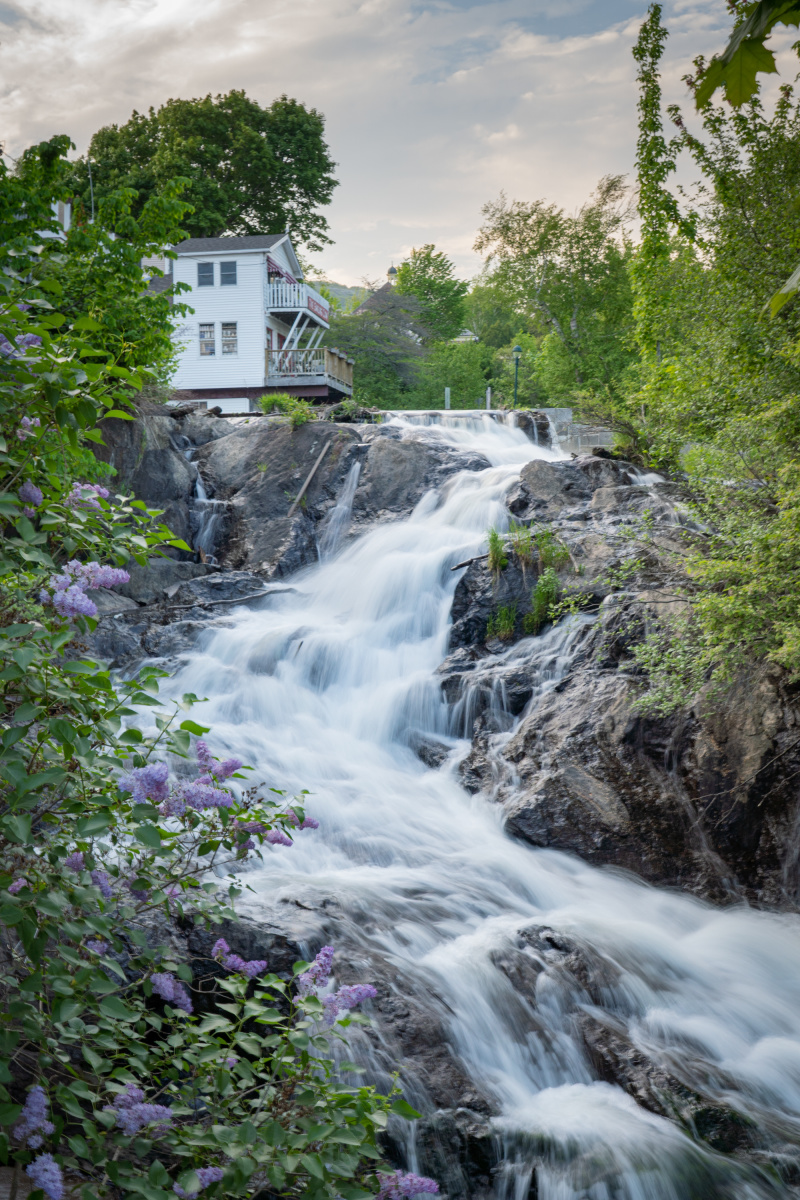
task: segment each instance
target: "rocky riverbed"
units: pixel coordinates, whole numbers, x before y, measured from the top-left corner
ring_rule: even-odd
[[[440,568],[449,611],[448,645],[417,709],[439,705],[445,717],[424,728],[421,720],[400,722],[391,737],[433,778],[453,779],[490,809],[508,837],[526,847],[571,853],[615,887],[613,872],[695,896],[723,908],[742,903],[793,914],[798,890],[800,744],[797,690],[778,669],[764,668],[734,679],[725,693],[700,692],[690,707],[664,719],[642,716],[635,705],[645,685],[632,653],[651,622],[683,605],[681,558],[687,540],[697,535],[681,485],[649,476],[603,452],[567,459],[533,457],[501,489],[500,529],[510,520],[549,529],[566,552],[556,567],[562,595],[573,596],[574,615],[530,635],[524,621],[543,563],[506,545],[507,566],[497,571],[475,554],[455,571],[457,553]],[[313,422],[294,430],[279,418],[221,419],[194,411],[158,411],[133,422],[108,422],[103,457],[117,469],[116,486],[164,510],[167,522],[192,547],[132,573],[131,583],[109,598],[94,638],[94,648],[125,672],[147,656],[177,671],[220,630],[233,630],[243,609],[288,604],[318,557],[331,561],[364,534],[417,520],[445,505],[467,472],[483,479],[493,468],[475,440],[402,421],[377,424]],[[706,1189],[691,1195],[753,1195],[785,1193],[799,1181],[794,1120],[738,1093],[736,1079],[696,1049],[643,1033],[628,964],[587,933],[521,918],[483,947],[514,1030],[522,1040],[569,1041],[578,1079],[611,1086],[643,1112],[668,1120],[708,1156],[696,1170]],[[385,949],[375,931],[394,909],[364,906],[333,886],[312,883],[264,901],[226,935],[233,948],[251,957],[308,953],[334,935],[340,950],[339,983],[371,978],[378,988],[374,1028],[353,1041],[377,1082],[398,1062],[407,1095],[426,1114],[412,1143],[392,1142],[393,1152],[443,1179],[451,1196],[483,1195],[547,1176],[550,1150],[503,1136],[495,1119],[503,1108],[489,1073],[483,1078],[454,1030],[456,1001]],[[269,675],[285,651],[263,646],[248,661],[256,676]],[[521,432],[541,446],[547,440],[547,422],[533,415]],[[504,607],[514,616],[502,639],[488,635],[489,621]],[[569,1196],[590,1196],[574,1182],[589,1165],[569,1157]],[[312,632],[301,624],[289,637],[307,649]],[[297,496],[321,453],[322,458],[297,507]],[[196,935],[182,932],[189,960]]]

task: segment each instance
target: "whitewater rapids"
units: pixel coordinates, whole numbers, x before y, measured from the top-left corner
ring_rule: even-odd
[[[660,1062],[682,1062],[709,1093],[780,1138],[796,1142],[800,1128],[800,921],[737,907],[723,911],[558,853],[526,847],[504,835],[501,807],[461,789],[454,764],[467,745],[451,736],[448,711],[434,672],[447,653],[449,611],[459,574],[450,567],[484,550],[488,527],[506,528],[505,494],[526,460],[559,460],[560,452],[536,447],[519,430],[492,418],[445,418],[426,426],[396,417],[404,435],[442,441],[486,454],[490,469],[460,473],[422,499],[410,517],[373,528],[337,550],[329,537],[320,564],[292,577],[290,591],[231,614],[224,627],[207,632],[163,693],[208,696],[192,715],[213,731],[206,737],[215,755],[236,753],[270,786],[310,792],[306,811],[320,821],[319,832],[299,834],[292,849],[277,847],[244,879],[253,890],[239,907],[255,918],[288,898],[333,897],[352,938],[440,999],[453,1052],[499,1113],[494,1125],[507,1157],[497,1176],[497,1192],[524,1200],[534,1174],[538,1200],[683,1200],[688,1197],[763,1197],[786,1194],[761,1171],[714,1154],[677,1125],[644,1110],[617,1087],[598,1081],[547,972],[541,976],[535,1016],[492,960],[524,927],[543,925],[576,938],[614,966],[603,1007],[625,1026],[631,1040]],[[539,695],[567,672],[587,618],[572,618],[538,638]],[[428,770],[409,748],[409,732],[451,741],[453,762]],[[337,537],[347,523],[339,505]]]

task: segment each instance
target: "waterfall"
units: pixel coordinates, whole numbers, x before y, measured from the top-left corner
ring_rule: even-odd
[[[318,549],[319,561],[326,561],[333,557],[339,548],[350,525],[353,502],[361,471],[361,464],[359,460],[351,466],[338,502],[328,515]]]
[[[368,982],[371,962],[397,992],[430,1006],[463,1070],[495,1107],[494,1128],[505,1159],[496,1179],[497,1197],[524,1200],[535,1172],[538,1200],[668,1200],[786,1195],[754,1168],[713,1152],[678,1124],[653,1114],[597,1075],[574,1022],[576,1011],[599,1012],[573,977],[560,972],[541,929],[581,947],[604,969],[600,1016],[685,1082],[782,1138],[797,1139],[800,1121],[800,925],[795,917],[757,912],[741,906],[718,910],[687,895],[655,889],[621,873],[591,868],[571,856],[521,845],[504,834],[502,806],[464,791],[457,777],[465,715],[448,711],[435,671],[447,653],[449,611],[458,574],[449,568],[483,550],[487,528],[506,526],[504,495],[526,460],[563,458],[562,452],[532,445],[520,430],[487,417],[443,417],[437,422],[391,418],[401,434],[479,450],[493,464],[485,470],[460,473],[422,499],[410,517],[375,527],[292,579],[293,589],[229,614],[224,627],[208,633],[163,692],[210,697],[194,711],[215,753],[240,755],[270,787],[310,790],[306,808],[321,824],[246,871],[240,910],[257,921],[303,921],[299,935],[311,953],[325,940],[337,941]],[[507,657],[526,655],[535,683],[527,711],[567,672],[581,645],[581,616],[508,650]],[[409,731],[421,731],[453,748],[443,767],[427,769],[409,746]],[[536,967],[535,999],[523,997],[499,965],[504,955]],[[425,1105],[425,1087],[411,1082],[410,1098]],[[352,1053],[370,1061],[365,1042],[355,1040]]]

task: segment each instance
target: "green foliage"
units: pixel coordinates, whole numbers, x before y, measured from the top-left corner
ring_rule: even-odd
[[[98,422],[111,413],[126,420],[141,378],[92,341],[98,323],[84,315],[68,321],[51,307],[54,244],[42,242],[60,172],[52,144],[0,193],[0,586],[0,917],[5,945],[0,1012],[0,1157],[20,1169],[46,1153],[85,1200],[120,1197],[174,1200],[174,1186],[196,1193],[200,1168],[217,1167],[221,1179],[207,1188],[208,1197],[274,1193],[325,1200],[358,1200],[376,1190],[377,1140],[391,1112],[414,1117],[406,1102],[340,1084],[332,1074],[330,1040],[340,1035],[324,1022],[320,999],[256,964],[249,974],[219,951],[197,967],[205,1009],[193,1016],[189,989],[197,979],[159,932],[173,919],[210,930],[232,914],[239,888],[234,868],[260,849],[271,830],[288,836],[304,818],[304,800],[250,785],[235,764],[197,763],[213,784],[187,780],[192,740],[208,731],[188,717],[196,696],[165,709],[158,696],[161,672],[150,668],[123,682],[86,652],[85,639],[96,626],[87,591],[111,563],[142,562],[164,544],[186,549],[142,502],[86,489],[85,444],[102,440]],[[32,1144],[15,1125],[30,1085],[42,1088],[50,1122]],[[140,772],[164,756],[183,765],[184,782],[168,788],[166,763],[157,778]],[[162,1111],[124,1122],[117,1098],[128,1089],[127,1113],[137,1095]],[[62,585],[82,573],[94,580],[68,593]],[[149,733],[136,726],[147,710]]]
[[[495,637],[501,640],[510,640],[514,636],[517,614],[517,607],[515,603],[509,606],[501,606],[496,614],[492,614],[487,623],[487,638]]]
[[[258,399],[258,405],[266,415],[279,414],[287,416],[292,429],[298,428],[304,424],[315,419],[315,411],[313,405],[300,397],[285,393],[266,394]]]
[[[594,196],[573,217],[546,201],[510,202],[504,197],[483,207],[484,222],[474,249],[487,255],[494,283],[504,291],[514,309],[553,335],[562,357],[559,385],[563,395],[574,388],[614,394],[634,356],[629,342],[632,325],[632,299],[628,268],[631,251],[625,233],[629,213],[624,180],[618,175],[602,179]]]
[[[536,554],[533,528],[529,526],[524,526],[512,520],[510,526],[507,537],[512,550],[522,563],[524,572],[526,567],[532,566]]]
[[[776,25],[800,25],[800,6],[796,0],[758,0],[756,4],[734,3],[729,5],[738,20],[725,51],[702,67],[696,98],[698,109],[705,105],[719,87],[724,87],[725,99],[735,108],[754,98],[759,88],[757,75],[761,73],[778,73],[774,55],[764,43]]]
[[[415,407],[417,400],[411,395],[419,364],[425,353],[422,341],[424,332],[420,318],[420,304],[414,296],[401,294],[393,287],[380,288],[352,313],[333,313],[325,343],[336,346],[354,360],[355,399],[364,407]]]
[[[508,564],[508,559],[505,551],[503,537],[495,528],[491,528],[488,532],[487,536],[488,540],[488,567],[490,571],[495,577],[499,576],[500,572],[506,568]]]
[[[554,530],[545,528],[535,532],[534,539],[537,551],[540,571],[545,571],[549,568],[558,569],[570,562],[570,555],[566,546]]]
[[[516,344],[521,335],[525,318],[516,313],[507,295],[489,273],[483,273],[473,285],[465,297],[466,326],[477,336],[483,345],[496,349]]]
[[[533,635],[538,634],[544,624],[551,619],[551,608],[557,603],[560,587],[555,569],[550,565],[540,575],[532,591],[530,611],[523,617],[523,629],[526,634]]]
[[[437,251],[433,244],[427,244],[419,249],[413,249],[410,257],[401,264],[398,270],[394,290],[400,295],[413,295],[419,303],[420,320],[426,332],[426,341],[440,341],[455,338],[464,328],[466,317],[464,298],[468,290],[468,284],[455,278],[453,264],[442,251]]]
[[[455,409],[484,407],[486,388],[491,381],[494,362],[494,352],[482,343],[470,342],[443,342],[434,344],[420,365],[413,395],[418,407],[443,408],[445,386],[451,389],[451,407]]]
[[[648,631],[646,639],[633,647],[633,657],[638,667],[647,677],[647,690],[637,697],[632,706],[633,710],[644,715],[665,716],[689,704],[705,683],[709,667],[708,656],[699,638],[699,631],[689,613],[655,625]]]
[[[194,210],[183,221],[189,236],[204,237],[234,234],[289,233],[296,242],[317,251],[330,241],[327,222],[319,209],[330,202],[337,180],[324,136],[324,117],[320,112],[284,95],[265,108],[247,96],[242,89],[191,100],[172,99],[145,114],[134,112],[126,124],[105,126],[93,135],[87,155],[75,163],[68,183],[88,215],[91,203],[87,159],[90,159],[96,203],[123,187],[136,191],[134,213],[139,216],[148,200],[179,176],[187,180],[186,198]]]

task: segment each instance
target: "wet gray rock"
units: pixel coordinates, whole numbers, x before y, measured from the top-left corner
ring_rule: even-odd
[[[230,421],[223,418],[216,417],[201,411],[195,410],[182,419],[179,426],[181,432],[194,446],[200,446],[221,438],[229,436],[237,428]]]
[[[426,492],[441,485],[449,477],[463,470],[478,471],[491,466],[485,456],[469,451],[460,452],[447,445],[409,437],[400,438],[398,430],[379,426],[364,434],[368,447],[353,507],[354,518],[373,521],[382,514],[405,514],[411,512]]]
[[[537,571],[528,565],[524,568],[518,557],[509,551],[507,567],[495,577],[488,569],[486,558],[475,559],[465,570],[456,587],[451,612],[453,622],[448,643],[448,651],[485,644],[489,619],[503,607],[516,607],[516,622],[509,642],[521,634],[523,617],[530,607],[530,597],[537,578]]]
[[[133,495],[156,507],[163,507],[170,502],[177,501],[187,502],[192,493],[197,469],[187,461],[177,445],[176,424],[170,416],[147,413],[135,420],[127,421],[114,418],[100,423],[105,444],[92,447],[96,457],[115,468],[114,490]]]
[[[551,428],[546,415],[538,410],[520,410],[515,413],[516,426],[521,429],[534,444],[544,447],[551,447]]]
[[[224,566],[255,571],[267,578],[285,576],[317,560],[317,525],[332,507],[358,451],[361,439],[354,427],[341,427],[322,422],[310,422],[293,431],[286,421],[262,418],[237,428],[231,435],[201,446],[197,453],[197,463],[215,498],[229,501],[229,522],[217,557]],[[331,444],[299,507],[290,518],[289,511],[321,450]]]
[[[168,558],[152,557],[145,567],[131,560],[125,567],[130,576],[129,582],[115,589],[120,595],[128,598],[137,604],[146,605],[153,604],[165,596],[168,590],[177,584],[206,575],[209,569],[205,564],[173,560]]]

